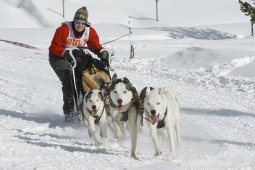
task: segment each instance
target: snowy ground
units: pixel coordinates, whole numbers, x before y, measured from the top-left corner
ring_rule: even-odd
[[[249,18],[239,11],[239,2],[215,0],[199,0],[187,2],[177,1],[159,1],[159,11],[160,22],[131,20],[135,50],[135,59],[129,60],[129,42],[127,37],[106,46],[114,50],[115,54],[113,58],[112,65],[119,77],[127,76],[139,91],[146,86],[160,87],[170,86],[177,95],[181,108],[181,143],[177,149],[177,158],[172,160],[168,145],[161,140],[163,155],[159,157],[153,157],[154,150],[152,141],[146,124],[138,135],[137,156],[141,159],[135,160],[130,157],[130,136],[117,142],[111,134],[103,146],[95,147],[87,134],[87,128],[67,125],[63,122],[61,84],[48,62],[48,48],[56,28],[63,21],[72,19],[75,11],[83,5],[89,8],[90,20],[98,32],[102,43],[113,39],[128,33],[128,16],[143,17],[154,17],[154,1],[142,0],[138,2],[134,0],[126,1],[109,0],[103,2],[99,0],[88,1],[84,4],[79,0],[66,1],[66,18],[64,19],[51,12],[47,8],[61,11],[61,1],[46,0],[42,1],[28,0],[1,0],[0,5],[0,39],[20,42],[37,47],[39,50],[27,49],[0,41],[0,169],[8,170],[33,169],[132,169],[140,170],[155,169],[219,170],[232,169],[251,170],[255,169],[255,45],[255,39],[250,37],[250,30]]]
[[[147,124],[139,134],[137,150],[140,161],[132,160],[129,155],[130,142],[129,137],[120,141],[116,141],[111,134],[104,146],[98,147],[93,146],[93,141],[88,137],[86,128],[80,127],[71,127],[64,124],[62,111],[61,90],[60,82],[48,64],[47,51],[54,29],[23,29],[21,34],[21,29],[0,29],[0,33],[3,39],[16,40],[38,47],[42,50],[31,50],[0,42],[0,56],[2,65],[0,69],[0,151],[0,169],[157,169],[254,169],[255,165],[255,117],[254,94],[255,74],[254,69],[255,51],[253,38],[221,40],[201,40],[187,39],[177,40],[165,39],[157,40],[147,35],[147,40],[135,40],[136,52],[135,60],[128,60],[129,41],[125,40],[114,42],[110,46],[115,52],[112,65],[119,77],[127,76],[139,91],[146,86],[160,87],[169,85],[176,93],[181,105],[181,132],[182,142],[178,147],[178,157],[174,160],[170,158],[169,148],[162,140],[163,155],[158,158],[153,157],[154,151]],[[24,37],[28,34],[33,35],[24,42]],[[101,40],[107,41],[107,37]]]

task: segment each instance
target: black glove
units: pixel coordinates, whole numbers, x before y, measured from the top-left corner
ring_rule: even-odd
[[[103,51],[99,54],[98,58],[99,57],[101,62],[106,66],[109,66],[109,53],[107,51]]]
[[[85,54],[83,50],[78,49],[74,49],[73,48],[72,53],[75,59],[75,60],[74,62],[74,60],[70,54],[69,53],[70,50],[67,50],[65,51],[63,56],[65,57],[66,61],[72,65],[73,66],[75,62],[76,61],[77,62],[82,62],[82,58],[83,58]]]
[[[83,50],[79,49],[73,49],[72,52],[77,62],[79,62],[79,60],[83,60],[81,59],[85,57],[85,54]]]
[[[66,50],[63,55],[66,61],[73,66],[74,66],[75,61],[74,60],[70,54],[69,55],[69,50]]]

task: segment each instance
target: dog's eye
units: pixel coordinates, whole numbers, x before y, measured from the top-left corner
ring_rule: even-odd
[[[160,105],[160,103],[155,103],[158,105]]]
[[[147,103],[147,105],[150,105],[150,103]]]
[[[122,92],[125,94],[128,92],[126,91]]]
[[[112,91],[116,94],[117,94],[117,91]]]
[[[90,102],[92,102],[91,98],[89,101]]]

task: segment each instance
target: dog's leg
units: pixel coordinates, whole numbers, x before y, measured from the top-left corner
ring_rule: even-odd
[[[92,137],[92,135],[88,127],[89,127],[89,124],[87,119],[84,114],[83,124],[86,125],[84,126],[88,128],[88,133],[89,137]]]
[[[174,127],[173,125],[169,125],[171,126],[166,128],[168,136],[168,138],[170,142],[170,147],[174,158],[176,155],[175,145],[174,132],[175,132]]]
[[[111,116],[107,116],[107,119],[106,117],[107,120],[106,119],[107,123],[108,127],[110,128],[113,135],[115,134],[114,130],[113,123]]]
[[[105,122],[101,124],[100,125],[100,136],[104,138],[107,138],[107,123]]]
[[[154,143],[155,153],[154,155],[157,156],[161,155],[163,153],[160,151],[158,138],[156,125],[152,125],[149,121],[148,124],[150,131],[153,142]]]
[[[115,133],[114,137],[117,139],[121,139],[122,137],[121,131],[119,125],[121,123],[117,123],[115,120],[113,123],[115,131]]]
[[[125,125],[124,122],[120,122],[119,126],[121,131],[122,135],[123,138],[127,138],[126,137]],[[128,128],[128,127],[127,126],[127,128]]]
[[[113,118],[114,134],[114,136],[117,140],[118,139],[122,138],[122,136],[120,128],[120,122],[121,124],[120,119],[120,115],[122,115],[117,113],[119,112],[115,110],[112,114],[114,115],[112,116]]]
[[[94,118],[90,117],[88,121],[89,123],[89,129],[95,141],[95,145],[97,146],[102,145],[102,141],[101,137],[96,134],[96,130],[94,122]]]
[[[178,119],[177,118],[175,125],[176,139],[176,144],[179,144],[181,142],[180,133],[180,124]]]
[[[138,114],[138,120],[140,120],[138,124],[137,122],[137,125],[138,133],[141,133],[142,132],[143,124],[143,119],[141,114]]]
[[[88,134],[91,139],[92,135],[92,134],[89,128],[88,129]]]
[[[129,110],[134,112],[130,112],[128,113],[129,115],[128,121],[130,130],[131,140],[131,157],[136,158],[134,159],[139,159],[136,156],[136,155],[135,151],[136,153],[137,137],[137,115],[135,111],[131,109]]]
[[[157,129],[158,136],[159,140],[161,135],[161,137],[163,142],[165,142],[167,138],[167,136],[166,132],[164,128],[160,128],[162,129]]]

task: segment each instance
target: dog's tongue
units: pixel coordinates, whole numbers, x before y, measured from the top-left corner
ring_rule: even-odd
[[[118,105],[117,108],[118,111],[122,111],[124,107],[123,105]]]
[[[151,116],[151,122],[153,125],[158,122],[158,115],[153,115],[155,116]]]
[[[92,114],[95,115],[97,114],[98,110],[92,110]]]

